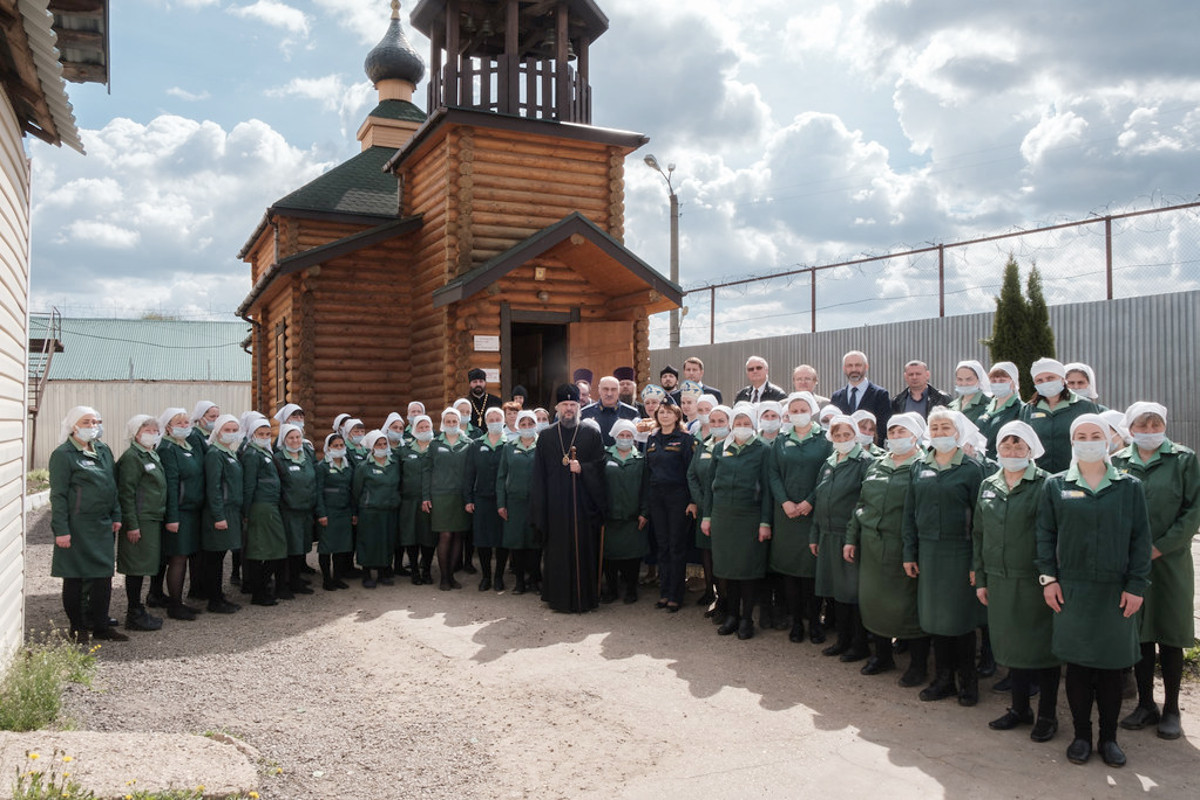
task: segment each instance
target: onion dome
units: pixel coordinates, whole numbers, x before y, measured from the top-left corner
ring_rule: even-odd
[[[376,85],[385,80],[404,80],[416,86],[425,75],[425,65],[421,57],[408,41],[401,27],[398,0],[393,0],[391,19],[388,29],[381,41],[368,53],[364,63],[364,69],[368,78]]]

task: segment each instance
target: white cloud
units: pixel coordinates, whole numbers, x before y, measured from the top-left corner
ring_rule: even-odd
[[[390,9],[388,3],[377,0],[316,0],[316,5],[341,27],[352,32],[360,43],[369,47],[378,43],[386,31],[390,18]],[[404,31],[415,46],[414,33],[409,23],[406,11],[411,11],[411,5],[401,10],[401,19]],[[415,34],[423,43],[425,38]]]
[[[308,39],[310,32],[309,16],[302,11],[279,0],[256,0],[251,5],[227,8],[228,13],[243,19],[253,20],[284,31],[288,34],[280,43],[280,47],[287,55],[295,45]]]
[[[352,136],[377,98],[374,88],[369,81],[350,83],[341,75],[335,74],[316,78],[294,78],[285,85],[266,90],[267,97],[296,97],[318,101],[323,110],[338,113],[341,124],[341,132],[344,139]]]
[[[86,247],[96,246],[111,249],[127,250],[137,245],[140,240],[140,233],[111,223],[94,220],[76,220],[67,226],[60,241],[73,243]]]
[[[165,90],[168,95],[174,97],[190,102],[200,101],[209,99],[211,96],[209,91],[205,90],[198,92],[191,92],[180,87],[172,87]]]

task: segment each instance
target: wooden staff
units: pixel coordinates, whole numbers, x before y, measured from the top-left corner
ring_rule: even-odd
[[[573,538],[576,575],[577,610],[582,610],[582,603],[579,546],[578,523],[577,480],[577,474],[571,469],[572,493],[572,504]],[[576,460],[576,448],[573,444],[570,448],[568,465]]]

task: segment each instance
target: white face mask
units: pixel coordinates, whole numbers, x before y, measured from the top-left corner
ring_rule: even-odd
[[[187,426],[174,426],[171,430],[173,437],[180,440],[185,440],[190,434],[193,428],[189,425]]]
[[[76,429],[75,434],[76,438],[83,442],[87,443],[99,438],[99,434],[97,428],[81,428]]]
[[[887,448],[890,452],[898,454],[906,454],[913,451],[916,445],[916,438],[911,436],[894,439],[887,439],[886,444]]]
[[[833,449],[840,454],[847,454],[853,450],[858,443],[854,440],[848,440],[850,441],[833,442]]]
[[[715,426],[710,426],[710,434],[717,439],[723,439],[728,437],[730,430],[728,426],[719,427]]]
[[[537,421],[535,427],[535,431],[540,433],[549,427],[549,423],[544,421]]]
[[[488,433],[494,435],[503,433],[504,429],[504,421],[498,422],[488,422],[487,427]]]
[[[957,385],[955,387],[956,393],[960,396],[968,396],[976,393],[980,391],[980,386],[978,384],[969,386]]]
[[[255,445],[265,450],[271,450],[271,437],[256,437],[254,441]]]
[[[1132,438],[1137,446],[1141,449],[1149,451],[1156,450],[1161,447],[1165,440],[1165,433],[1133,433]]]
[[[441,432],[447,435],[457,435],[461,427],[457,424],[443,424],[441,427]]]
[[[531,428],[521,428],[518,430],[519,436],[523,439],[531,439],[536,437],[538,431],[536,427]]]
[[[778,419],[770,419],[768,420],[762,420],[760,424],[762,429],[765,433],[777,433],[781,428],[782,422]]]
[[[287,452],[293,455],[300,453],[303,448],[303,445],[298,446],[293,448],[292,446],[284,445]]]
[[[1108,453],[1108,441],[1076,441],[1072,443],[1073,455],[1078,462],[1091,463],[1102,461]]]
[[[373,450],[373,454],[375,458],[381,461],[386,459],[390,454],[390,449],[386,447],[382,448],[377,448]]]
[[[997,462],[1005,471],[1014,472],[1024,472],[1028,467],[1031,460],[1027,457],[998,457]]]
[[[951,452],[958,447],[957,437],[953,436],[945,436],[941,437],[932,437],[930,441],[931,446],[938,452],[943,454]]]
[[[432,441],[434,435],[432,430],[425,430],[427,431],[414,432],[414,437],[417,441],[425,443]]]
[[[744,443],[751,439],[754,435],[754,429],[749,426],[737,426],[733,428],[734,439],[740,443]]]
[[[616,446],[619,450],[627,452],[633,449],[634,439],[631,437],[619,437],[615,439]]]
[[[243,434],[240,432],[227,432],[219,434],[219,441],[227,447],[232,449],[237,446],[243,440]]]
[[[199,423],[202,429],[210,434],[212,432],[215,422],[214,420],[203,419],[199,421]]]
[[[1036,384],[1035,388],[1037,393],[1041,396],[1047,398],[1051,398],[1060,396],[1066,384],[1061,380],[1054,380]]]
[[[390,443],[395,445],[403,441],[403,432],[399,432],[389,429],[386,433],[387,438]]]
[[[1013,393],[1013,388],[1011,382],[993,382],[990,384],[993,395],[998,398],[1004,398],[1009,396]]]
[[[699,413],[696,418],[700,423],[702,425],[709,425],[710,415],[707,413]]]
[[[139,435],[138,441],[141,446],[148,450],[152,450],[156,448],[161,440],[161,435],[147,432]]]
[[[875,440],[873,436],[859,433],[861,434],[856,435],[856,442],[863,447],[866,448],[873,444]]]
[[[806,428],[812,423],[812,416],[808,413],[791,414],[791,421],[794,428]]]
[[[300,432],[303,433],[304,427],[304,420],[290,419],[288,423],[300,429]]]
[[[332,459],[341,459],[345,457],[347,452],[345,448],[339,449],[331,449],[327,451],[327,455]]]
[[[351,444],[356,445],[354,446],[360,445],[364,437],[364,434],[352,434],[349,438]],[[391,440],[389,435],[389,441]]]

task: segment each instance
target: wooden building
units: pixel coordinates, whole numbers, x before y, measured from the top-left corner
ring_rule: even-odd
[[[623,246],[625,157],[648,141],[643,135],[592,126],[588,77],[590,45],[607,29],[608,21],[592,0],[420,0],[410,22],[431,40],[428,117],[411,100],[426,67],[404,37],[396,6],[385,38],[368,56],[364,68],[379,92],[379,103],[357,132],[363,152],[272,205],[240,255],[251,267],[253,287],[238,312],[253,324],[255,402],[264,412],[295,401],[321,423],[346,410],[374,425],[410,400],[422,400],[433,413],[466,392],[466,372],[474,366],[489,370],[489,391],[507,396],[514,385],[523,384],[536,404],[550,403],[554,386],[582,366],[604,376],[619,366],[633,366],[641,383],[650,379],[648,315],[679,306],[681,290]]]

